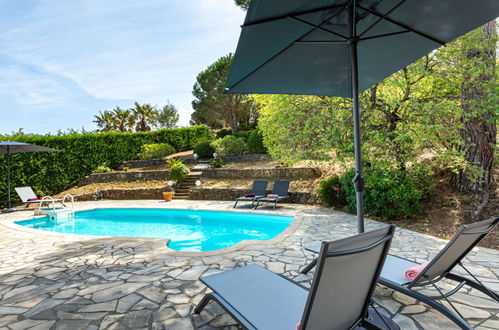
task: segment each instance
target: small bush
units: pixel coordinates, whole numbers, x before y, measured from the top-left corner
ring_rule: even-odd
[[[228,135],[232,135],[232,133],[231,129],[220,129],[220,130],[216,132],[216,137],[217,139],[222,138]]]
[[[244,139],[245,142],[247,142],[250,135],[253,130],[248,130],[250,131],[240,131],[235,134],[235,138],[236,137]]]
[[[347,203],[346,198],[345,191],[343,187],[339,176],[334,176],[330,178],[320,182],[318,193],[319,198],[322,202],[328,206],[340,207],[344,207]]]
[[[105,163],[100,165],[91,173],[105,173],[112,172],[112,169]]]
[[[262,133],[257,130],[252,130],[249,135],[247,141],[249,152],[253,154],[258,154],[267,153],[267,149],[265,147],[263,143],[263,138],[261,134]]]
[[[175,158],[171,158],[166,161],[167,167],[171,168],[170,169],[170,174],[169,179],[170,179],[176,183],[177,183],[183,180],[189,174],[189,170],[187,166],[183,163],[183,160]]]
[[[224,160],[222,159],[214,159],[210,162],[210,166],[214,168],[220,168],[224,166],[226,164]]]
[[[212,142],[212,146],[215,148],[216,152],[222,156],[226,156],[243,155],[248,151],[248,147],[244,139],[235,137],[235,136],[230,135],[220,139],[218,139]]]
[[[142,145],[141,150],[142,151],[138,154],[139,158],[144,160],[151,159],[161,158],[172,154],[176,152],[175,148],[170,145],[171,144],[165,143],[160,143],[156,144],[148,144]]]
[[[200,143],[195,146],[193,152],[197,154],[200,158],[208,158],[212,157],[213,153],[215,152],[215,148],[213,147],[212,146],[209,141],[205,141]]]
[[[402,170],[386,170],[370,168],[366,168],[364,172],[365,181],[364,200],[365,212],[374,215],[381,216],[386,219],[390,219],[396,216],[414,214],[422,211],[422,202],[433,194],[433,184],[434,178],[433,173],[427,171],[410,169]],[[340,178],[344,190],[350,212],[355,212],[356,206],[355,189],[351,181],[355,175],[355,170],[352,169]]]

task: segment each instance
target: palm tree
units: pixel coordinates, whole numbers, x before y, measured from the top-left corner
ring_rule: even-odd
[[[99,115],[94,115],[95,119],[93,122],[95,122],[100,129],[101,132],[107,132],[115,130],[116,125],[115,124],[115,118],[113,112],[107,110],[103,111],[105,112],[99,111]]]
[[[135,127],[136,131],[150,131],[152,127],[148,125],[154,122],[156,117],[158,112],[157,112],[156,108],[148,104],[141,105],[135,102],[135,108],[132,108],[131,110],[136,118],[137,122]]]
[[[113,111],[113,117],[114,115],[116,129],[121,132],[130,132],[133,128],[136,119],[134,115],[130,109],[122,109],[118,107],[116,107]]]

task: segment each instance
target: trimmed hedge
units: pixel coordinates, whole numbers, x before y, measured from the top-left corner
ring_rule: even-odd
[[[54,148],[63,152],[21,153],[12,155],[11,184],[11,194],[13,202],[19,201],[13,187],[32,186],[34,191],[41,191],[45,194],[54,194],[64,190],[76,184],[85,176],[93,172],[99,165],[106,164],[113,169],[124,161],[137,159],[142,145],[156,143],[167,143],[173,146],[176,151],[182,151],[189,150],[200,141],[212,138],[208,126],[195,126],[186,128],[172,129],[166,129],[150,132],[124,133],[117,132],[74,134],[57,136],[45,135],[29,135],[1,136],[0,140],[12,140]],[[0,155],[0,208],[7,206],[6,177],[6,160],[5,155]]]

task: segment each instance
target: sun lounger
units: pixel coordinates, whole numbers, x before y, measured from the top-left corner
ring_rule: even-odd
[[[16,187],[15,190],[20,198],[23,204],[26,204],[26,208],[27,207],[31,204],[36,203],[38,204],[43,203],[54,202],[58,202],[65,206],[62,199],[55,199],[50,196],[43,196],[45,197],[39,199],[34,192],[31,187]],[[46,197],[51,197],[47,199],[43,199]]]
[[[254,264],[201,278],[200,280],[214,292],[206,294],[195,310],[199,314],[210,301],[216,301],[243,327],[247,329],[274,330],[294,330],[295,328],[311,330],[334,329],[399,329],[395,323],[369,307],[372,295],[394,232],[394,225],[385,228],[333,242],[322,242],[318,268],[309,290],[303,286]]]
[[[236,208],[238,202],[243,201],[251,201],[252,203],[251,207],[253,207],[256,200],[265,196],[267,188],[267,181],[254,181],[252,186],[251,193],[244,196],[243,196],[236,198],[233,208]],[[249,195],[253,195],[254,196],[249,196]]]
[[[455,235],[448,243],[420,272],[411,282],[404,275],[405,270],[420,265],[413,261],[393,255],[388,255],[379,279],[379,283],[416,299],[434,308],[446,316],[462,329],[472,329],[493,317],[497,312],[473,325],[467,322],[454,304],[450,301],[449,297],[457,292],[466,285],[483,293],[492,299],[491,306],[496,302],[499,313],[499,295],[488,288],[467,268],[461,262],[464,257],[489,233],[494,229],[499,222],[499,218],[496,218],[462,226]],[[456,287],[444,293],[442,289],[436,284],[443,278],[457,283]],[[414,289],[418,287],[434,288],[438,294],[437,296],[427,296]],[[465,277],[452,271],[458,265],[469,275]],[[316,260],[303,269],[302,273],[308,272],[316,263]],[[321,252],[317,246],[306,250],[316,252]],[[447,306],[438,301],[442,300],[446,302]]]
[[[261,202],[267,202],[274,203],[273,209],[275,209],[278,202],[289,198],[288,193],[290,181],[275,181],[273,186],[272,193],[264,197],[257,199],[255,209],[258,207]]]

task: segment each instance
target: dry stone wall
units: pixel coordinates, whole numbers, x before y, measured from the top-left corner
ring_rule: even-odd
[[[154,171],[126,171],[103,173],[95,173],[85,177],[81,180],[79,184],[80,186],[95,183],[109,182],[116,181],[129,181],[148,180],[146,181],[155,180],[166,180],[169,174],[169,170],[158,170]]]
[[[242,196],[251,191],[248,189],[224,188],[196,188],[191,190],[190,194],[189,199],[194,200],[223,200],[232,201],[236,198]],[[287,202],[303,204],[320,204],[317,195],[305,192],[289,192],[289,198]],[[269,190],[268,193],[272,193]]]
[[[321,171],[317,168],[283,168],[261,169],[241,169],[223,168],[219,169],[209,168],[203,170],[202,178],[219,179],[256,179],[279,180],[315,179],[321,177]]]

